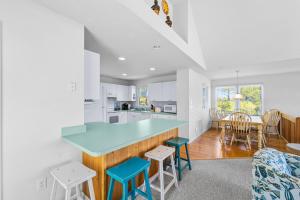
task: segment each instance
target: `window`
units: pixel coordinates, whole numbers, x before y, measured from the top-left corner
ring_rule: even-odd
[[[139,106],[147,106],[148,104],[148,96],[147,87],[140,87],[138,90],[138,94]]]
[[[216,104],[217,110],[228,112],[232,112],[234,111],[236,107],[234,97],[236,93],[236,87],[232,86],[227,86],[229,87],[217,87],[216,90]]]
[[[208,108],[208,87],[207,86],[203,86],[202,91],[202,109],[204,110]]]
[[[217,87],[215,91],[216,97],[216,104],[217,109],[222,111],[229,112],[239,111],[247,113],[251,115],[261,115],[262,113],[262,105],[263,93],[263,89],[262,85],[241,85],[238,89],[244,98],[241,100],[235,100],[234,97],[236,93],[237,89],[237,86],[231,86]]]
[[[240,101],[240,105],[239,106],[240,110],[247,113],[251,115],[261,115],[262,113],[262,86],[260,85],[242,85],[244,86],[240,86],[240,92],[243,96],[244,98]]]

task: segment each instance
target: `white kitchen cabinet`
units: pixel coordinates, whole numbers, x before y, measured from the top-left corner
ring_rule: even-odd
[[[123,124],[128,122],[128,112],[126,111],[121,111],[119,117],[119,123]]]
[[[117,98],[118,101],[136,101],[136,86],[117,85],[116,84],[104,83],[103,83],[102,84],[106,92],[106,96],[109,97],[113,98]]]
[[[134,112],[128,112],[127,117],[127,121],[129,122],[133,122],[138,121],[140,117],[140,113]]]
[[[136,101],[136,86],[128,86],[128,101]]]
[[[165,114],[152,114],[151,118],[156,119],[165,119],[176,120],[177,119],[177,115],[173,115],[169,114],[171,115]]]
[[[148,85],[148,97],[150,101],[163,101],[163,89],[162,91],[163,84],[161,83],[152,83]]]
[[[118,102],[119,101],[129,101],[129,87],[124,85],[118,85],[116,86],[117,90],[116,94]]]
[[[148,96],[150,101],[176,101],[176,81],[172,81],[170,82],[152,83],[148,85]]]
[[[143,112],[128,112],[127,116],[128,122],[133,122],[147,119],[151,119],[151,113]]]
[[[118,86],[114,84],[107,83],[103,83],[103,86],[106,92],[106,96],[109,97],[115,97],[116,99],[117,95]]]
[[[84,95],[85,99],[99,99],[100,97],[100,54],[85,50],[84,53]]]
[[[162,87],[163,101],[176,101],[176,81],[171,81],[173,82],[164,82],[162,83]]]
[[[143,113],[143,111],[139,117],[139,120],[151,119],[151,113],[146,113],[148,112],[144,113],[146,112]]]

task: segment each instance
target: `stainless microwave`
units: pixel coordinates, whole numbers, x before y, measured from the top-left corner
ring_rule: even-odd
[[[163,111],[167,113],[176,113],[177,111],[177,106],[175,105],[164,105],[164,110]]]

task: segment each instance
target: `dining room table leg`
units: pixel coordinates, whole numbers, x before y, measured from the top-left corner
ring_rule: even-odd
[[[258,127],[258,149],[260,150],[262,147],[262,127],[263,129],[262,125],[258,125],[257,129]]]

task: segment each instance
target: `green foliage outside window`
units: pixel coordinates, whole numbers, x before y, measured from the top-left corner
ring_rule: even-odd
[[[237,90],[235,86],[223,87],[217,87],[216,90],[216,105],[218,110],[220,111],[231,112],[238,111],[245,112],[251,115],[261,115],[262,113],[262,86],[260,85],[244,85],[239,88],[240,92],[244,98],[245,99],[239,100],[234,100],[234,95],[236,94],[236,90]]]
[[[148,97],[147,87],[140,87],[139,90],[139,94],[138,92],[139,99],[138,97],[139,101],[139,106],[147,106],[148,104],[148,99],[147,95]]]
[[[236,94],[236,90],[235,87],[219,87],[217,88],[216,88],[217,106],[217,108],[219,111],[232,112],[234,111],[236,106],[235,107],[235,102],[233,99],[234,95]]]
[[[240,108],[241,110],[245,110],[248,114],[253,115],[261,115],[262,103],[262,87],[259,85],[255,85],[251,86],[251,85],[249,86],[241,86],[240,91],[244,98],[244,99],[240,101]]]

